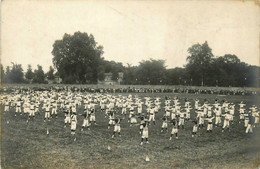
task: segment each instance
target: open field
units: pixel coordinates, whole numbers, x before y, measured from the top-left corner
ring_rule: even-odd
[[[1,138],[2,143],[1,152],[1,162],[3,168],[107,168],[260,168],[260,161],[259,128],[256,128],[254,134],[245,135],[245,130],[242,123],[238,124],[238,108],[237,104],[242,100],[247,104],[247,108],[253,104],[260,106],[258,96],[221,96],[204,94],[198,95],[192,94],[154,93],[139,93],[138,96],[142,97],[146,96],[155,97],[160,96],[163,104],[165,96],[178,96],[183,106],[185,96],[191,100],[197,98],[202,102],[206,97],[212,104],[217,96],[220,100],[225,99],[236,104],[235,121],[230,130],[222,133],[220,127],[214,128],[212,133],[207,133],[205,127],[199,130],[198,137],[191,138],[191,134],[193,123],[189,121],[185,123],[185,128],[179,130],[179,140],[174,139],[169,142],[170,133],[160,133],[163,113],[161,110],[156,116],[156,125],[150,125],[149,130],[149,138],[150,144],[140,145],[141,136],[139,134],[139,126],[135,126],[129,127],[127,120],[123,120],[121,126],[121,131],[122,137],[111,138],[113,129],[107,129],[108,119],[104,118],[104,113],[97,110],[96,117],[98,126],[90,126],[90,130],[80,131],[83,119],[83,117],[78,117],[78,124],[76,133],[77,139],[74,143],[69,127],[63,128],[64,116],[62,112],[59,112],[58,119],[51,119],[51,121],[44,123],[43,119],[44,113],[35,116],[37,117],[26,125],[27,116],[22,115],[15,118],[13,109],[8,113],[3,113],[3,107],[1,107]],[[50,133],[47,137],[46,132],[47,125]],[[195,118],[193,109],[191,113],[191,118]],[[144,160],[148,154],[150,162]],[[110,146],[111,150],[106,149]],[[195,102],[192,101],[192,107]],[[169,128],[171,131],[172,125]],[[81,113],[82,109],[78,111]]]

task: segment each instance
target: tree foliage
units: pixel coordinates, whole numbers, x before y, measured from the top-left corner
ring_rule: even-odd
[[[191,81],[190,80],[192,79],[189,79],[187,71],[185,68],[175,67],[177,68],[172,69],[168,69],[166,72],[166,84],[169,85],[173,85],[171,84],[178,85],[191,85]]]
[[[196,44],[189,48],[188,51],[189,55],[187,58],[187,63],[186,68],[191,77],[193,77],[193,84],[196,85],[205,85],[205,81],[207,81],[210,76],[208,71],[207,71],[209,68],[213,57],[212,50],[208,45],[207,41],[203,44]]]
[[[32,67],[29,63],[27,70],[27,71],[25,75],[26,79],[31,80],[33,79],[34,75],[33,70],[32,72]]]
[[[136,66],[128,65],[124,67],[122,63],[113,61],[108,61],[101,57],[103,53],[103,47],[97,45],[93,35],[89,35],[86,33],[76,32],[72,35],[64,34],[63,39],[55,41],[52,52],[54,68],[51,66],[45,75],[42,66],[38,65],[36,70],[32,71],[31,65],[29,65],[25,76],[27,80],[32,79],[32,83],[46,83],[45,76],[51,81],[57,76],[62,78],[63,83],[97,83],[98,80],[103,81],[105,78],[105,73],[112,73],[112,80],[117,81],[119,72],[123,72],[123,80],[121,84],[140,85],[172,85],[213,86],[256,87],[258,87],[259,77],[259,66],[251,66],[242,61],[235,55],[231,54],[227,54],[217,57],[213,55],[212,51],[207,42],[194,44],[188,50],[187,62],[185,66],[167,69],[166,68],[164,60],[157,60],[151,59],[142,61]],[[1,64],[1,81],[5,83],[21,83],[26,82],[24,78],[23,70],[20,64],[16,64],[12,63],[12,66],[7,66],[5,71]]]
[[[118,73],[121,72],[123,72],[124,68],[123,64],[121,63],[120,63],[113,61],[108,61],[104,60],[102,66],[104,68],[104,72],[106,73],[110,73],[111,71],[112,75],[112,80],[117,81],[118,77]]]
[[[46,75],[49,81],[50,80],[54,80],[55,78],[54,72],[54,68],[51,66],[50,65],[49,70]]]
[[[4,82],[5,74],[4,68],[2,64],[0,64],[0,69],[1,73],[0,77],[1,75],[0,79],[1,77],[1,83],[3,83]]]
[[[156,85],[163,84],[165,80],[165,69],[166,71],[165,65],[165,61],[163,60],[159,60],[149,59],[151,60],[142,61],[138,67],[136,74],[137,82],[139,84],[143,84]]]
[[[131,66],[129,63],[126,68],[125,66],[123,73],[124,73],[123,82],[123,84],[128,84],[132,85],[139,84],[141,83],[138,83],[136,75],[137,75],[137,71],[138,67],[136,66]]]
[[[11,69],[8,65],[6,69],[5,80],[6,83],[23,83],[24,81],[24,75],[23,70],[21,64],[18,64],[12,63],[12,65]]]
[[[99,65],[102,59],[101,57],[103,53],[103,46],[98,46],[92,34],[88,35],[87,33],[76,32],[72,35],[66,34],[65,33],[62,40],[56,40],[53,46],[52,54],[54,55],[53,62],[54,66],[62,79],[66,83],[97,83],[99,71]]]
[[[33,83],[47,83],[45,80],[45,76],[44,72],[42,68],[42,66],[38,65],[37,64],[37,68],[38,69],[34,70],[34,74]]]

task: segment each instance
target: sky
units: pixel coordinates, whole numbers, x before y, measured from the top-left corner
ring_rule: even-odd
[[[259,41],[259,33],[260,19],[259,6],[253,1],[203,1],[205,0],[171,1],[167,0],[125,1],[118,0],[98,1],[39,0],[40,1],[26,0],[4,0],[1,5],[1,62],[4,66],[11,65],[11,62],[22,64],[25,71],[30,63],[34,69],[39,63],[46,72],[52,64],[52,46],[55,40],[60,40],[65,33],[72,34],[77,31],[86,32],[94,35],[96,42],[104,47],[104,52],[103,57],[107,60],[113,60],[125,64],[138,65],[139,61],[150,59],[162,59],[166,61],[167,68],[181,67],[185,65],[188,54],[187,49],[197,42],[201,44],[207,41],[215,56],[222,56],[226,54],[234,54],[238,56],[240,60],[252,65],[259,65],[260,48]]]

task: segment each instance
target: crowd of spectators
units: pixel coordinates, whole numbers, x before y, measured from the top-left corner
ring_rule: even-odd
[[[24,92],[33,90],[36,91],[61,91],[65,90],[73,92],[79,92],[100,93],[174,93],[205,94],[209,94],[228,95],[255,95],[259,94],[259,90],[249,90],[241,88],[228,88],[224,89],[215,87],[209,88],[202,88],[204,89],[194,87],[190,88],[180,87],[159,88],[143,87],[110,87],[100,87],[78,86],[67,86],[63,85],[65,86],[44,86],[40,87],[16,86],[4,87],[0,88],[0,92],[14,92],[12,91],[20,92]]]

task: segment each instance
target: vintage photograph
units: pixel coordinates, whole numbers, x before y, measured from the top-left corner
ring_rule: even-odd
[[[106,0],[90,1],[77,0],[73,1],[65,0],[1,0],[1,47],[0,72],[1,168],[6,169],[73,169],[110,168],[114,169],[135,168],[139,169],[150,168],[166,169],[185,168],[238,168],[260,169],[259,100],[260,46],[259,42],[260,14],[260,2],[256,0],[215,0],[211,1],[203,0],[161,0]]]

